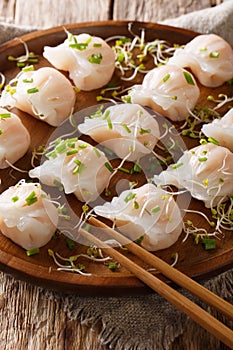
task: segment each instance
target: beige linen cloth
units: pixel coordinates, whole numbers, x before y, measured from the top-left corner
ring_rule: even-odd
[[[42,289],[34,286],[30,286],[34,291],[35,295],[42,295],[47,298],[55,300],[65,311],[69,320],[78,319],[84,324],[90,327],[98,324],[99,334],[99,342],[108,348],[118,350],[157,350],[172,349],[174,340],[181,339],[179,349],[195,350],[226,350],[227,348],[184,315],[182,314],[156,293],[152,293],[146,296],[104,297],[88,297],[73,295],[65,295]],[[233,44],[233,1],[227,1],[216,7],[191,13],[174,19],[169,19],[161,23],[182,27],[203,33],[214,33],[218,34]],[[233,279],[233,270],[230,270],[202,283],[205,287],[232,303]],[[32,28],[22,28],[1,24],[0,29],[0,43],[32,30]],[[0,297],[4,290],[10,304],[11,300],[6,291],[15,291],[22,290],[27,291],[26,283],[15,280],[9,275],[5,286],[0,278]],[[229,322],[209,308],[206,309],[230,326]],[[190,297],[188,293],[179,288],[182,293]],[[28,334],[33,331],[29,329]]]

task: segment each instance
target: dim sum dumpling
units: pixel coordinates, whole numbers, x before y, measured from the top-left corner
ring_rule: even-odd
[[[4,89],[0,101],[0,105],[5,106],[16,107],[25,112],[39,119],[44,121],[53,126],[58,126],[67,118],[68,118],[72,111],[75,103],[76,96],[71,83],[65,76],[54,68],[45,67],[37,70],[31,70],[23,72],[14,80],[17,85],[12,88],[16,91],[13,94],[6,89]]]
[[[30,144],[30,137],[29,133],[23,124],[18,116],[14,114],[3,108],[0,108],[0,169],[3,169],[9,167],[9,163],[13,164],[22,157],[23,157],[29,148]]]
[[[213,122],[206,124],[203,125],[201,130],[207,137],[211,137],[215,139],[222,146],[229,148],[232,153],[233,151],[233,108],[231,108],[223,117],[219,119],[215,119]]]
[[[209,87],[216,87],[221,85],[233,77],[233,51],[231,46],[222,38],[214,34],[204,34],[196,37],[192,40],[183,48],[177,49],[174,54],[169,60],[168,64],[176,64],[182,67],[189,68],[202,85]]]
[[[102,113],[96,112],[99,114],[84,118],[84,122],[78,126],[80,132],[88,135],[98,142],[112,150],[119,158],[124,159],[126,156],[128,161],[134,161],[142,156],[151,152],[155,146],[160,136],[159,126],[155,118],[147,111],[139,105],[135,104],[126,104],[122,103],[109,107]]]
[[[41,188],[40,184],[36,183],[27,183],[23,181],[14,186],[10,187],[0,195],[0,229],[3,235],[9,238],[14,242],[27,250],[41,247],[49,242],[56,230],[58,222],[58,210],[52,202],[49,197]]]
[[[115,56],[113,51],[109,45],[101,38],[84,33],[77,35],[68,34],[68,38],[61,44],[55,47],[44,46],[43,56],[55,67],[60,70],[68,71],[71,79],[78,88],[87,91],[97,89],[107,84],[110,80],[113,74],[115,67]]]
[[[199,97],[200,93],[199,89],[192,74],[180,67],[179,66],[170,64],[152,69],[151,71],[147,73],[143,80],[142,85],[134,85],[129,92],[129,94],[132,103],[135,103],[152,108],[156,112],[157,112],[173,121],[177,121],[184,120],[189,114],[189,113],[195,106]]]
[[[186,188],[194,198],[204,201],[206,207],[208,208],[216,206],[221,201],[227,200],[231,196],[233,195],[233,153],[226,148],[212,143],[208,143],[185,151],[183,155],[176,164],[171,165],[159,174],[154,176],[154,182],[158,185],[173,185],[179,188]]]
[[[114,221],[116,225],[119,229],[133,240],[137,240],[139,237],[143,237],[141,244],[144,248],[150,251],[154,251],[166,248],[176,242],[182,231],[182,219],[179,207],[172,196],[163,190],[150,183],[147,183],[139,188],[123,191],[119,197],[114,197],[111,202],[105,202],[104,205],[93,207],[96,214]]]
[[[105,165],[108,160],[104,153],[87,143],[76,138],[72,139],[58,140],[54,149],[47,154],[47,160],[45,160],[43,164],[29,171],[29,176],[32,178],[38,178],[42,183],[51,186],[55,186],[57,182],[62,185],[66,194],[74,193],[79,200],[85,202],[94,201],[103,191],[107,187],[111,173]]]

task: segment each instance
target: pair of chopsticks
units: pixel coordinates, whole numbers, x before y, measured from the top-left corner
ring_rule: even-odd
[[[181,311],[187,315],[198,324],[225,344],[233,349],[233,331],[215,318],[203,309],[161,280],[132,261],[110,246],[82,228],[79,229],[80,233],[90,242],[100,247],[107,254],[126,268],[139,279],[152,289],[162,296]],[[117,241],[122,245],[127,246],[127,249],[142,260],[158,270],[162,274],[178,285],[188,290],[193,294],[228,317],[233,319],[233,306],[196,282],[175,268],[171,266],[162,260],[141,247],[94,217],[89,217],[88,222],[92,225],[104,229],[109,236]]]

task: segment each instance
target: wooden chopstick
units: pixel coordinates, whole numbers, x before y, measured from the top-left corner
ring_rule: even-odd
[[[218,339],[231,348],[233,348],[233,331],[200,307],[164,282],[129,259],[125,256],[84,229],[80,228],[79,231],[88,241],[100,247],[107,254],[124,266],[138,278],[155,291],[187,315],[202,327]],[[131,252],[145,251],[147,256],[147,262],[149,256],[153,258],[153,255],[137,245],[133,243],[120,234],[112,229],[101,222],[93,218],[89,218],[88,221],[96,226],[110,230],[112,237],[114,232],[118,238],[121,237],[121,241],[128,241],[131,243],[127,245]],[[132,250],[130,245],[138,247]],[[228,307],[232,308],[232,306],[227,302]],[[195,295],[199,295],[197,289]],[[191,279],[187,277],[189,281],[193,281]],[[201,287],[197,282],[198,288]],[[221,302],[226,303],[220,298]],[[144,259],[144,253],[143,255],[143,261]],[[170,269],[172,267],[168,265]],[[232,316],[231,312],[229,316]],[[150,262],[152,267],[151,260]],[[141,254],[140,257],[142,259]]]
[[[190,291],[194,295],[208,304],[212,306],[219,311],[233,320],[233,306],[189,277],[153,254],[152,254],[137,244],[133,242],[121,234],[111,228],[102,222],[91,216],[88,221],[93,225],[105,229],[110,236],[121,244],[125,246],[127,245],[127,249],[137,256],[149,265],[155,268],[165,276],[178,285]]]

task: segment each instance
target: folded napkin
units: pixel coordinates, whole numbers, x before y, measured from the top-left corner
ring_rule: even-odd
[[[111,349],[120,350],[161,350],[174,348],[172,344],[176,343],[176,349],[206,349],[217,350],[222,349],[220,342],[206,332],[184,315],[182,314],[155,292],[145,296],[141,295],[137,296],[113,297],[82,297],[75,295],[64,295],[43,289],[41,294],[45,298],[51,298],[56,301],[66,312],[68,319],[78,319],[84,324],[90,327],[98,324],[99,332],[99,342],[107,346]],[[233,1],[227,1],[222,4],[215,7],[195,12],[173,19],[169,19],[160,23],[177,26],[197,31],[201,33],[208,33],[212,32],[218,34],[233,44]],[[203,282],[203,285],[230,302],[233,302],[232,294],[233,290],[233,270],[229,270],[209,280]],[[14,26],[2,23],[0,26],[0,43],[35,29]],[[23,283],[25,282],[13,282],[11,288],[17,288],[17,283]],[[216,316],[221,317],[209,308],[207,310]],[[12,280],[10,276],[7,282],[11,283]],[[188,293],[180,289],[188,297]],[[192,300],[197,301],[192,296]],[[195,335],[195,340],[191,338]]]

